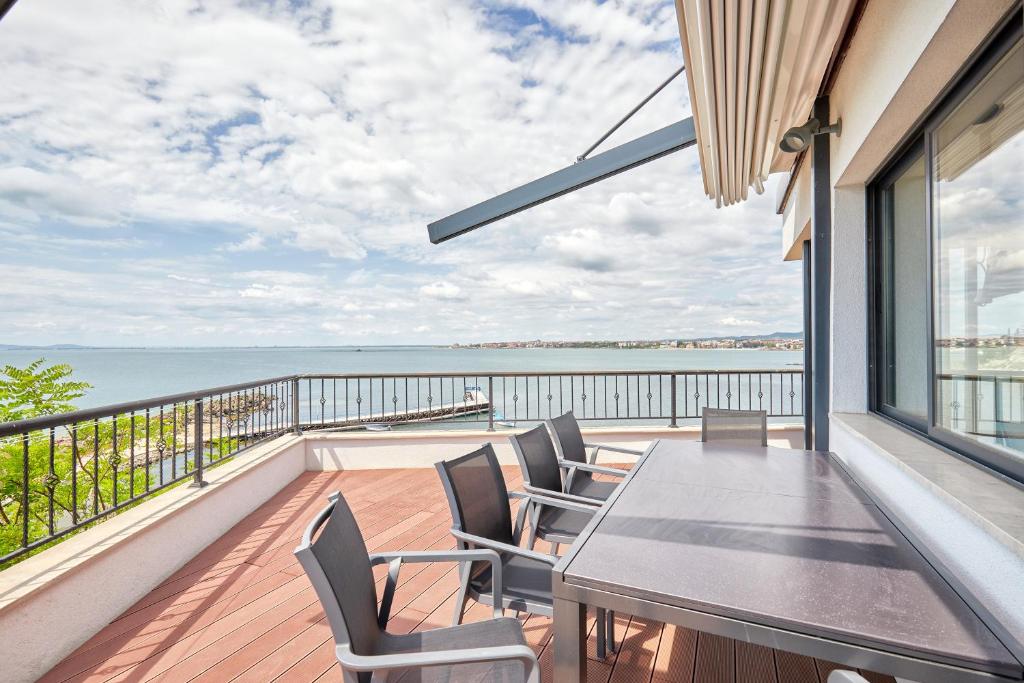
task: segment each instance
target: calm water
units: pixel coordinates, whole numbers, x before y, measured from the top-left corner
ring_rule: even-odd
[[[339,347],[325,348],[120,349],[50,350],[0,351],[0,364],[23,366],[42,356],[52,363],[69,363],[75,370],[75,378],[90,382],[94,388],[78,402],[78,407],[91,407],[298,373],[380,373],[435,372],[479,373],[511,371],[657,370],[750,369],[793,368],[802,365],[802,352],[745,350],[609,349],[453,349],[437,347]]]

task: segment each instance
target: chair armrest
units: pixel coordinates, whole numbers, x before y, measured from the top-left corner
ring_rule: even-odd
[[[538,660],[532,648],[526,645],[505,645],[501,646],[471,648],[370,656],[359,655],[352,652],[350,646],[336,646],[336,657],[343,667],[351,671],[370,671],[449,664],[511,660],[518,660],[522,662],[527,673],[529,683],[539,683],[540,677]]]
[[[373,553],[369,555],[372,567],[398,558],[403,563],[442,562],[440,561],[468,562],[484,560],[498,559],[495,552],[487,550],[448,550],[446,551],[398,551]]]
[[[529,502],[536,504],[593,514],[601,506],[602,502],[595,499],[583,497],[568,493],[551,491],[547,489],[540,489],[524,484]]]
[[[593,455],[599,450],[603,450],[639,456],[643,455],[643,451],[613,446],[598,444],[594,444],[584,443],[585,448],[595,448]]]
[[[397,587],[399,570],[402,563],[414,563],[448,561],[460,562],[489,561],[492,571],[492,590],[494,597],[494,619],[504,615],[501,608],[503,591],[501,558],[496,551],[488,549],[469,549],[467,550],[432,551],[401,551],[376,553],[369,555],[371,567],[388,562],[389,566],[388,576],[383,592],[378,619],[380,627],[385,628],[389,619],[395,591]]]
[[[501,552],[505,552],[527,558],[546,563],[554,567],[560,558],[524,548],[519,547],[467,533],[453,527],[449,530],[455,538],[461,541],[484,548],[487,548]]]
[[[576,469],[576,470],[621,477],[625,477],[629,472],[620,469],[585,463],[579,463],[571,461],[562,460],[558,463],[564,467]]]

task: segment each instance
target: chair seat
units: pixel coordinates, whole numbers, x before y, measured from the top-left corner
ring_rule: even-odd
[[[502,553],[502,594],[507,607],[514,609],[524,609],[526,604],[551,608],[553,604],[551,579],[552,567],[547,563],[519,556]],[[490,572],[489,568],[470,581],[470,587],[483,598],[481,602],[490,605]]]
[[[544,506],[540,514],[537,526],[537,538],[560,543],[570,543],[575,539],[594,515],[583,512],[550,506]]]
[[[400,635],[385,633],[380,640],[377,654],[385,655],[459,649],[467,649],[526,644],[520,623],[516,618],[500,618],[465,624],[453,627]],[[517,661],[496,661],[427,667],[418,669],[403,669],[390,671],[386,681],[400,681],[404,683],[452,683],[466,681],[480,682],[491,681],[502,683],[520,683],[527,677],[523,665]]]
[[[507,617],[442,629],[397,635],[386,632],[381,639],[377,654],[399,654],[413,652],[435,652],[439,650],[458,650],[526,644],[519,621]],[[519,661],[500,661],[479,661],[481,663],[449,665],[419,669],[396,669],[388,673],[387,680],[405,683],[454,683],[458,681],[498,681],[504,683],[521,683],[527,675]]]
[[[618,484],[614,482],[604,481],[599,481],[589,476],[582,476],[578,471],[573,480],[570,492],[571,494],[585,497],[597,500],[607,500],[616,489]]]

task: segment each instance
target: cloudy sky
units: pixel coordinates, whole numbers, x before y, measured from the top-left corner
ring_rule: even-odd
[[[720,210],[702,194],[697,156],[692,150],[670,156],[447,243],[429,245],[426,223],[565,165],[682,62],[673,6],[670,0],[425,0],[387,4],[362,0],[22,0],[0,24],[0,292],[4,322],[0,343],[128,345],[215,345],[443,343],[517,339],[630,339],[754,333],[800,329],[800,264],[780,262],[780,223],[767,196]],[[689,115],[685,84],[680,77],[609,141],[622,142]]]

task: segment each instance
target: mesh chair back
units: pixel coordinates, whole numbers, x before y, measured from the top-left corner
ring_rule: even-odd
[[[578,424],[572,412],[570,411],[549,421],[557,447],[561,452],[561,459],[582,463],[587,461],[586,447]]]
[[[314,587],[328,617],[336,642],[349,642],[355,654],[370,655],[374,653],[381,631],[378,624],[377,595],[367,550],[357,523],[345,499],[338,494],[338,498],[310,524],[302,543],[296,552]],[[312,540],[319,528],[319,536]]]
[[[435,465],[441,477],[451,510],[454,526],[464,532],[492,540],[514,545],[511,515],[507,488],[492,446],[488,443],[472,453],[449,461],[442,461]],[[470,573],[475,576],[489,567],[488,562],[474,562]]]
[[[767,411],[717,409],[705,407],[702,412],[702,434],[701,441],[706,442],[725,440],[742,441],[767,447]]]
[[[557,492],[562,492],[561,473],[556,452],[548,431],[544,425],[540,425],[535,428],[521,434],[511,436],[510,440],[516,453],[524,478],[528,484],[532,486]]]

